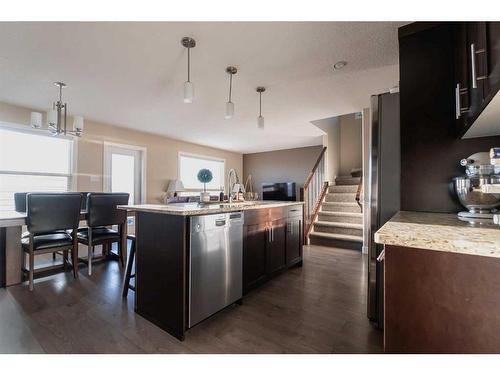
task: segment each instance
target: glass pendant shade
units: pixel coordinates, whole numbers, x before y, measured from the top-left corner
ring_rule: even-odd
[[[194,86],[192,82],[188,81],[187,80],[184,84],[184,103],[192,103],[194,99]]]
[[[30,125],[34,128],[38,129],[41,128],[42,124],[42,114],[38,112],[31,112],[31,114]]]
[[[261,114],[260,116],[258,116],[257,120],[258,128],[263,130],[264,128],[264,118]]]
[[[234,103],[232,102],[226,102],[225,118],[228,119],[232,118],[234,115]]]
[[[48,125],[52,125],[51,124],[55,126],[57,123],[57,113],[55,109],[50,109],[47,113],[47,119]]]
[[[75,131],[82,132],[84,128],[84,118],[81,116],[74,116],[73,121],[73,128]]]

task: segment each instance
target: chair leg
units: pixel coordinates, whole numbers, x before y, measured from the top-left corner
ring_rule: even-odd
[[[92,262],[93,250],[93,246],[89,244],[88,247],[88,275],[91,276],[92,274]]]
[[[29,291],[33,291],[34,287],[34,253],[35,252],[31,251],[29,253]]]
[[[63,267],[64,271],[67,271],[68,255],[68,250],[64,250],[63,253]]]
[[[130,281],[132,270],[133,265],[135,257],[135,241],[132,241],[131,245],[131,249],[130,253],[128,257],[126,270],[124,282],[123,286],[122,295],[125,299],[128,295],[128,291],[130,286]]]
[[[56,260],[56,253],[54,253],[56,252],[52,253],[52,259],[55,260]]]
[[[74,229],[72,233],[73,241],[73,245],[71,249],[72,262],[73,268],[73,275],[75,279],[78,278],[78,246],[77,233],[77,229]]]

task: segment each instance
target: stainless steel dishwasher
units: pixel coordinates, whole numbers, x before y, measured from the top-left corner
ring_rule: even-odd
[[[234,213],[193,216],[190,220],[190,248],[189,271],[190,276],[189,289],[189,312],[188,327],[191,327],[220,310],[242,298],[243,216],[243,212],[234,212]]]

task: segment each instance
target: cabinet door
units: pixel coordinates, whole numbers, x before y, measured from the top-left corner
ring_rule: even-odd
[[[469,22],[467,25],[467,45],[469,57],[469,77],[468,84],[470,93],[469,95],[470,101],[469,110],[467,113],[468,120],[471,125],[476,119],[484,108],[484,83],[487,75],[486,54],[487,49],[486,42],[486,22]]]
[[[287,225],[286,242],[286,260],[287,266],[294,264],[298,262],[302,259],[302,220],[299,218],[295,218],[293,219],[288,219]]]
[[[455,106],[454,115],[456,120],[458,135],[461,137],[471,125],[469,115],[468,115],[470,104],[470,71],[469,67],[470,53],[470,47],[468,46],[467,31],[467,24],[464,22],[457,24],[456,28],[454,44],[455,44],[455,80],[454,84]]]
[[[269,228],[269,236],[267,256],[267,274],[271,275],[276,272],[277,272],[286,267],[286,219],[279,219],[271,222]]]
[[[260,223],[258,224],[244,225],[243,266],[243,289],[244,293],[263,282],[266,278],[266,264],[267,260],[266,255],[266,250],[268,243],[268,228],[266,223]]]
[[[484,81],[484,96],[487,102],[499,91],[500,87],[500,22],[486,22],[486,47],[487,45],[486,54],[486,73],[487,77]]]

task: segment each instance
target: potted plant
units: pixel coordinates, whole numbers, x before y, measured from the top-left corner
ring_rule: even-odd
[[[204,190],[200,195],[200,202],[206,203],[210,201],[210,193],[206,191],[206,184],[212,181],[213,177],[213,176],[212,172],[208,169],[202,169],[198,172],[197,176],[198,180],[199,181],[204,184]]]

